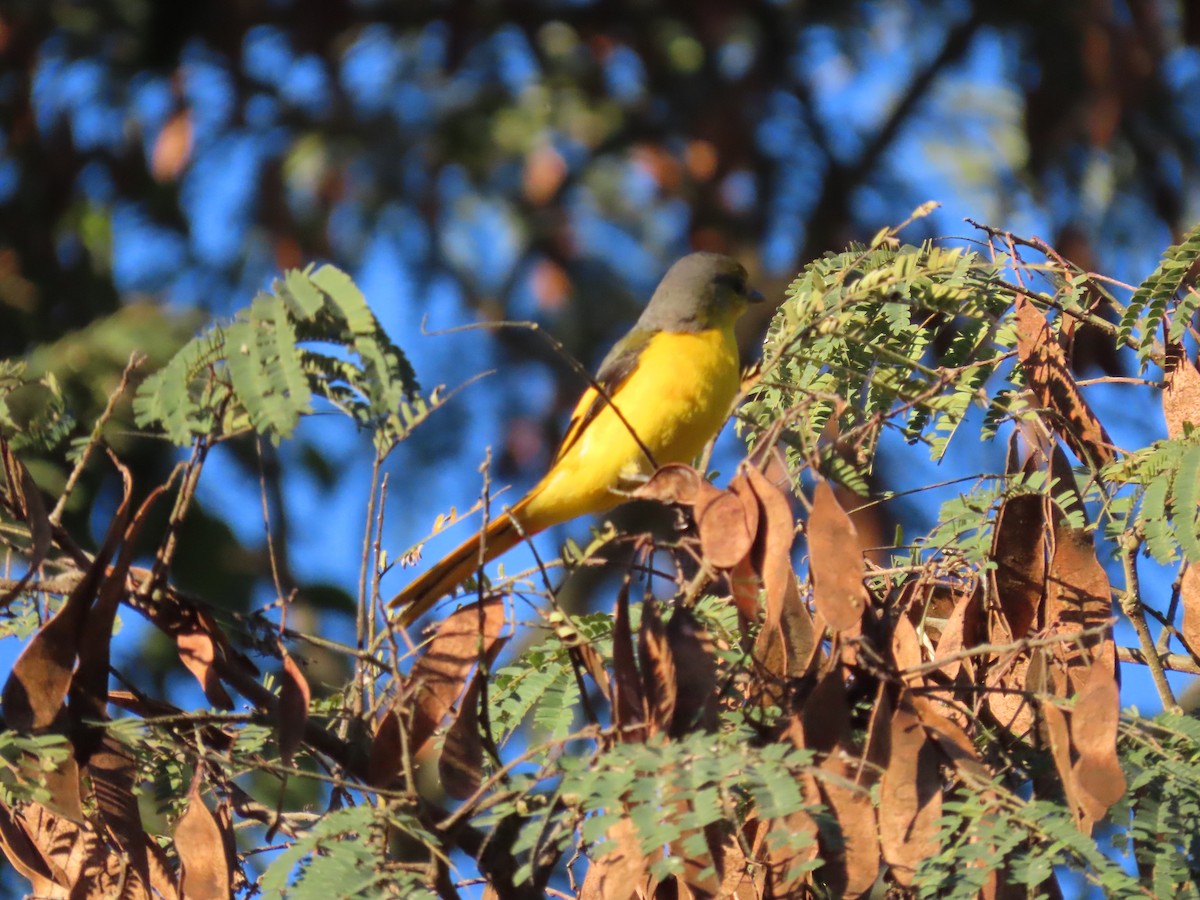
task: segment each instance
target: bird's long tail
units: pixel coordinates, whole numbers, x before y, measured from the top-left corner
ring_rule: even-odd
[[[398,618],[402,625],[411,624],[439,600],[476,572],[480,564],[480,546],[484,547],[482,562],[487,562],[504,553],[520,542],[531,531],[518,529],[509,513],[504,513],[492,520],[483,534],[477,533],[411,583],[388,604],[393,607],[404,607]],[[523,500],[511,511],[519,516],[527,502]]]

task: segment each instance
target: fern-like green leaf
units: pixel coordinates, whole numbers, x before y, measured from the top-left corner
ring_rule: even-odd
[[[135,413],[140,426],[158,425],[174,443],[183,445],[204,434],[216,438],[248,428],[276,442],[290,436],[301,418],[311,412],[313,395],[321,396],[375,434],[379,446],[385,453],[438,405],[437,399],[419,400],[415,375],[405,356],[391,342],[369,309],[362,294],[346,274],[328,265],[316,270],[290,271],[224,327],[216,326],[186,345],[165,367],[145,382],[135,398]]]

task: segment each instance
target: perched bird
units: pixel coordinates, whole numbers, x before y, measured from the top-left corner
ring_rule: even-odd
[[[483,562],[496,558],[528,536],[575,517],[607,510],[625,499],[613,489],[637,472],[648,473],[655,465],[692,460],[720,428],[729,413],[741,379],[734,325],[749,303],[763,298],[747,286],[747,271],[734,258],[700,251],[677,261],[667,272],[632,330],[605,357],[595,379],[609,398],[589,386],[580,399],[547,474],[516,504],[410,584],[389,602],[392,607],[405,607],[399,619],[409,624],[478,569],[483,544]]]

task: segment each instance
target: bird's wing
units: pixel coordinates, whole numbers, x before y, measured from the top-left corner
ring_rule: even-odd
[[[654,335],[653,331],[634,329],[618,342],[606,356],[602,362],[595,379],[611,399],[636,368],[641,352]],[[573,413],[562,441],[551,463],[557,463],[574,444],[588,424],[601,412],[608,402],[593,386],[589,386],[580,399]]]

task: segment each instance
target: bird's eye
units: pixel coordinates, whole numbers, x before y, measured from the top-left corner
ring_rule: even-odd
[[[728,287],[736,294],[743,294],[746,290],[746,285],[745,278],[735,273],[721,273],[714,276],[713,281],[714,285],[720,285]]]

